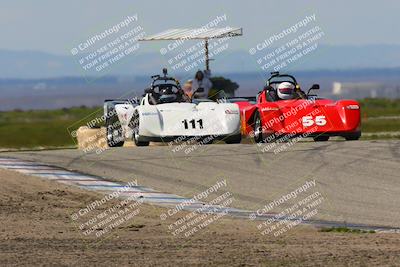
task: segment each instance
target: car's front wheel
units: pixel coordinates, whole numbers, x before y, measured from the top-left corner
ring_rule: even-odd
[[[346,136],[345,137],[346,140],[349,141],[358,140],[361,136],[361,132],[356,132],[351,134],[350,134]]]
[[[132,138],[136,146],[148,146],[150,142],[146,141],[140,141],[139,130],[139,113],[136,111],[133,116],[132,119],[131,123],[132,127]]]

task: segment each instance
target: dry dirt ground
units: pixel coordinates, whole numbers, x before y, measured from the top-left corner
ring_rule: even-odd
[[[168,225],[177,219],[173,217],[161,222],[159,215],[166,209],[141,204],[139,214],[104,236],[99,237],[91,236],[87,238],[72,220],[71,215],[95,200],[102,199],[102,195],[90,192],[10,171],[0,170],[0,266],[17,265],[97,266],[120,265],[145,266],[178,266],[182,265],[201,266],[209,265],[244,266],[285,266],[289,265],[302,266],[393,266],[400,265],[400,234],[367,233],[363,234],[347,233],[323,232],[308,226],[299,226],[278,237],[261,235],[256,227],[256,223],[237,219],[221,218],[202,230],[189,237],[175,237],[168,231]],[[110,201],[98,208],[105,210],[114,203]]]

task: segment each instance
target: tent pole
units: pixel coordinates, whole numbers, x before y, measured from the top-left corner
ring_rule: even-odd
[[[209,56],[208,43],[208,39],[205,39],[205,56],[206,70],[209,71]]]

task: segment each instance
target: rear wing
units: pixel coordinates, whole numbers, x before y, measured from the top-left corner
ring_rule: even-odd
[[[103,115],[105,119],[106,123],[107,123],[108,120],[113,118],[117,115],[116,112],[116,108],[115,110],[116,105],[131,105],[134,107],[138,106],[140,102],[140,99],[136,97],[129,99],[107,99],[104,101],[103,108]]]

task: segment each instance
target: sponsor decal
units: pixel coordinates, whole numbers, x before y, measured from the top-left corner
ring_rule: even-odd
[[[280,109],[277,107],[266,107],[261,109],[262,112],[267,111],[276,111]]]
[[[239,111],[237,110],[233,110],[227,109],[226,111],[225,109],[225,114],[239,114]]]

